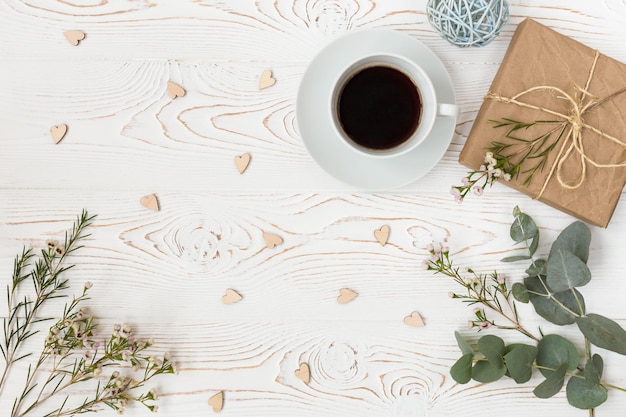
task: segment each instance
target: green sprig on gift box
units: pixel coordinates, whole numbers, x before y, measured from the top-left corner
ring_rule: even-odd
[[[498,180],[508,181],[522,176],[522,184],[527,187],[531,184],[534,176],[537,172],[541,172],[546,168],[549,155],[561,141],[567,129],[567,124],[557,120],[539,120],[531,122],[523,122],[507,118],[488,121],[495,128],[506,128],[505,138],[510,141],[493,141],[486,149],[484,164],[477,170],[470,171],[462,181],[462,185],[452,186],[451,193],[459,203],[471,192],[477,195],[481,195],[487,186],[491,186]],[[521,133],[531,128],[546,125],[547,129],[529,138],[522,137]]]
[[[592,352],[592,345],[626,356],[626,331],[616,322],[599,314],[589,313],[579,289],[591,281],[591,273],[587,265],[591,236],[589,229],[583,222],[576,222],[564,229],[553,243],[547,259],[535,257],[539,244],[540,232],[534,220],[516,207],[513,212],[514,220],[510,228],[510,237],[516,244],[524,244],[526,253],[501,259],[505,262],[530,261],[524,280],[509,286],[504,277],[497,272],[479,274],[468,268],[462,271],[452,264],[448,247],[428,247],[431,257],[423,263],[425,268],[447,276],[463,287],[463,291],[450,293],[451,297],[479,307],[474,309],[474,319],[469,321],[469,327],[482,331],[491,328],[515,330],[530,338],[535,344],[512,343],[508,345],[498,336],[490,334],[479,338],[475,350],[458,332],[454,333],[462,355],[451,368],[451,375],[455,381],[464,384],[472,379],[485,384],[508,376],[520,385],[531,380],[534,368],[546,378],[533,391],[538,398],[549,398],[560,392],[565,383],[567,400],[574,407],[592,410],[607,401],[608,389],[626,390],[602,380],[604,361],[600,355]],[[522,325],[515,302],[532,303],[537,314],[553,324],[562,326],[576,324],[582,335],[585,351],[582,358],[572,342],[557,334],[534,334]],[[495,313],[504,320],[502,324],[489,317],[489,313]]]

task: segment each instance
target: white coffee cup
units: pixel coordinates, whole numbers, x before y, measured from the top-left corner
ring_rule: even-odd
[[[380,158],[386,158],[401,155],[411,151],[427,138],[433,127],[437,117],[455,117],[459,111],[457,105],[452,103],[438,103],[435,89],[431,80],[422,68],[416,63],[401,56],[393,54],[377,54],[363,57],[352,61],[343,71],[334,83],[329,105],[329,109],[333,127],[346,146],[355,152],[363,155]],[[357,143],[344,129],[339,114],[339,105],[344,87],[354,76],[371,67],[385,67],[397,70],[409,78],[416,88],[421,104],[421,112],[416,126],[404,141],[392,147],[384,147],[380,150]]]

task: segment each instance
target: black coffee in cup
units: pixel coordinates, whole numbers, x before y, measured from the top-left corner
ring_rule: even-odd
[[[369,67],[359,70],[346,81],[338,96],[337,103],[337,118],[342,130],[355,143],[366,148],[376,150],[388,150],[401,145],[411,137],[416,130],[419,124],[423,106],[419,91],[413,81],[404,72],[388,66],[379,65]]]

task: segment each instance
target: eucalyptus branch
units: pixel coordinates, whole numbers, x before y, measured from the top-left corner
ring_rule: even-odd
[[[478,274],[468,267],[462,274],[452,263],[447,246],[436,249],[431,244],[427,249],[431,257],[423,262],[424,268],[450,277],[464,288],[463,292],[452,292],[448,295],[471,305],[479,304],[485,308],[474,309],[474,319],[469,321],[469,327],[480,331],[491,328],[518,330],[536,342],[536,346],[517,343],[506,345],[503,339],[493,334],[481,336],[477,343],[478,353],[456,332],[456,338],[462,355],[451,368],[451,375],[458,383],[466,383],[473,379],[482,383],[493,382],[507,375],[520,384],[531,380],[533,369],[538,369],[545,378],[533,391],[537,397],[548,398],[558,393],[567,380],[566,398],[572,406],[589,410],[589,415],[593,417],[595,408],[607,400],[609,388],[626,392],[626,388],[619,387],[601,380],[604,368],[604,360],[600,355],[592,353],[592,345],[626,356],[626,331],[616,322],[601,315],[587,313],[583,295],[577,290],[591,281],[591,273],[587,265],[591,236],[589,229],[583,222],[575,222],[562,231],[552,245],[547,260],[534,257],[539,245],[539,231],[533,219],[515,207],[513,212],[514,220],[510,228],[510,236],[515,243],[524,243],[527,253],[503,258],[504,262],[530,261],[530,267],[526,269],[527,277],[509,287],[503,277],[496,271],[489,274]],[[550,322],[560,326],[576,324],[583,337],[585,353],[582,358],[572,342],[557,334],[535,336],[521,325],[515,302],[531,303],[538,315]],[[500,325],[488,318],[484,309],[496,312],[513,326]]]

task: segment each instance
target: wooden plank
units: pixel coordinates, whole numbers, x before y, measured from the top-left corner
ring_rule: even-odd
[[[605,0],[601,2],[578,2],[575,7],[565,0],[544,1],[539,7],[535,2],[511,2],[511,23],[489,48],[461,50],[451,46],[438,35],[427,21],[424,4],[408,0],[397,0],[391,3],[369,1],[323,2],[307,0],[286,3],[267,1],[254,2],[219,0],[174,3],[167,1],[103,3],[87,7],[63,1],[31,0],[6,0],[0,7],[0,46],[7,58],[33,59],[32,51],[37,51],[37,60],[118,58],[137,60],[156,59],[168,61],[221,59],[231,61],[308,62],[320,47],[336,36],[348,30],[378,27],[385,27],[410,33],[425,42],[446,61],[492,62],[503,55],[515,25],[525,17],[532,17],[595,47],[607,48],[607,53],[620,54],[616,58],[626,60],[623,42],[625,15],[623,3],[618,0]],[[80,29],[88,35],[79,49],[72,47],[62,35],[64,30]],[[14,42],[15,34],[19,34],[19,42]]]
[[[82,206],[99,215],[86,246],[75,258],[79,266],[70,275],[78,291],[86,279],[96,283],[94,293],[103,298],[101,303],[136,317],[150,318],[157,311],[166,316],[173,308],[181,318],[192,319],[200,312],[216,320],[305,320],[310,317],[327,320],[401,320],[415,310],[420,311],[426,320],[444,320],[440,305],[446,302],[445,316],[454,315],[462,323],[466,321],[466,312],[446,297],[449,291],[456,290],[450,281],[421,269],[421,261],[428,256],[427,243],[447,241],[459,266],[487,272],[497,269],[516,281],[522,278],[526,263],[510,264],[498,262],[503,257],[521,252],[507,236],[511,217],[510,195],[489,197],[488,204],[475,203],[458,205],[449,199],[431,195],[393,194],[159,194],[161,212],[152,212],[139,204],[139,195],[120,191],[95,193],[72,191],[38,190],[36,195],[27,191],[7,191],[0,207],[1,219],[0,276],[10,276],[13,258],[22,246],[44,247],[46,239],[60,239]],[[587,303],[602,308],[603,314],[623,318],[619,291],[611,290],[622,285],[611,273],[621,267],[620,251],[600,229],[594,228],[594,247],[599,256],[590,259],[595,289]],[[547,255],[551,240],[572,220],[538,202],[522,207],[534,217],[541,228],[543,239],[539,254]],[[219,300],[227,288],[236,289],[245,300],[233,306],[224,306]],[[336,302],[340,288],[350,288],[360,295],[346,306]],[[266,249],[262,234],[267,231],[282,237],[285,242],[272,249]],[[388,225],[391,231],[388,243],[383,248],[373,234],[381,225]],[[145,310],[131,308],[137,297],[161,301]],[[611,226],[612,233],[620,234],[626,227],[626,223],[619,217]]]

